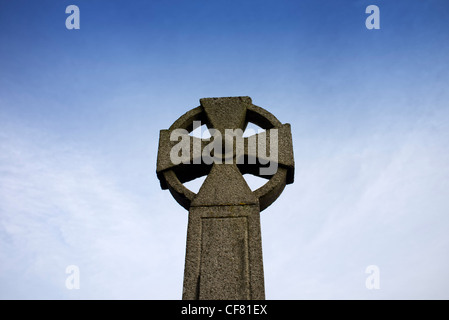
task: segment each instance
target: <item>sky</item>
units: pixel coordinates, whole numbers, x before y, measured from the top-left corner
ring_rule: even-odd
[[[176,203],[167,190],[161,190],[155,173],[159,130],[168,128],[179,116],[198,105],[201,97],[251,96],[253,103],[272,112],[283,123],[291,123],[295,162],[295,183],[287,186],[279,199],[261,214],[266,299],[449,299],[449,2],[445,0],[296,0],[257,1],[213,0],[175,1],[0,0],[0,299],[181,299],[188,212]],[[80,29],[67,29],[65,8],[76,4],[80,11]],[[368,5],[377,5],[380,10],[380,29],[366,29]],[[68,289],[66,268],[73,265],[79,268],[79,289]],[[369,289],[367,266],[377,266],[379,287]],[[200,182],[192,182],[188,187],[199,188]],[[248,178],[251,187],[261,182]]]

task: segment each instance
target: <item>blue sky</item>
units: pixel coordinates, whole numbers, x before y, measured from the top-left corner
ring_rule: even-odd
[[[199,98],[244,95],[292,126],[296,167],[295,183],[287,187],[277,202],[261,214],[266,291],[267,299],[449,299],[449,217],[447,213],[449,206],[449,104],[449,4],[446,0],[346,1],[316,0],[286,1],[84,1],[0,1],[0,297],[24,299],[181,299],[187,220],[187,212],[172,199],[169,192],[160,190],[155,169],[159,130],[168,128],[180,115],[199,104]],[[366,30],[366,8],[370,4],[379,5],[381,30]],[[67,30],[65,8],[72,3],[80,7],[80,30]],[[80,290],[67,290],[65,267],[73,264],[80,267]],[[367,265],[379,266],[381,289],[369,291],[365,286]]]

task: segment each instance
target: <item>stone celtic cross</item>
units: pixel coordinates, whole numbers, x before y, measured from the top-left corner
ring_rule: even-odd
[[[269,112],[254,105],[249,97],[200,98],[200,106],[189,111],[182,116],[167,130],[161,130],[157,162],[157,173],[162,189],[168,189],[179,204],[189,211],[183,291],[183,299],[225,299],[232,300],[265,298],[260,222],[260,213],[276,200],[286,185],[292,183],[294,178],[294,162],[290,124],[283,124]],[[213,139],[201,139],[188,134],[198,122],[205,123],[211,132],[215,128]],[[250,189],[242,175],[248,173],[268,179],[266,184],[254,191]],[[185,187],[183,183],[205,175],[207,176],[197,194]],[[243,138],[242,134],[248,123],[253,123],[266,130],[250,137]],[[218,142],[219,147],[213,148],[215,154],[211,156],[210,151]],[[234,135],[229,135],[227,130],[231,130]],[[181,156],[178,151],[185,152]],[[266,170],[270,167],[276,170]]]

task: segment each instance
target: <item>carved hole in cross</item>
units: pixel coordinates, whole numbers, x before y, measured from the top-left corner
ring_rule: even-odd
[[[243,137],[246,138],[262,132],[265,132],[266,130],[255,124],[249,121],[243,133]]]
[[[195,193],[197,193],[204,182],[206,178],[206,175],[205,175],[203,176],[202,176],[187,182],[184,182],[184,186],[190,190]]]
[[[211,138],[211,135],[209,130],[206,124],[202,124],[201,126],[196,128],[189,133],[190,136],[202,139],[207,139]]]

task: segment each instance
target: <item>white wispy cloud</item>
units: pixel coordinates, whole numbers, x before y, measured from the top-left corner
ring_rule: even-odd
[[[376,136],[361,135],[344,141],[331,141],[328,145],[318,138],[310,144],[319,145],[321,150],[329,150],[324,157],[301,157],[300,152],[296,152],[297,172],[295,184],[287,187],[281,200],[263,213],[262,219],[267,285],[270,298],[301,299],[316,298],[367,299],[448,298],[449,276],[446,271],[449,266],[449,237],[447,233],[449,222],[447,211],[449,204],[448,184],[449,176],[446,125],[435,126],[427,121],[409,130],[379,131]],[[381,290],[367,290],[365,286],[365,268],[372,264],[378,265],[381,271]],[[339,150],[332,149],[332,143],[338,144]],[[301,149],[302,153],[314,150]]]
[[[448,137],[443,115],[434,115],[413,126],[394,131],[374,130],[374,134],[362,134],[349,138],[323,139],[323,136],[295,137],[296,181],[287,187],[279,199],[262,214],[262,231],[267,298],[303,299],[312,298],[400,299],[407,298],[447,298],[449,259],[446,254],[449,248],[448,225]],[[120,298],[179,299],[181,295],[187,221],[187,212],[174,201],[168,192],[160,190],[156,179],[147,182],[150,186],[147,193],[125,187],[119,183],[119,177],[103,169],[108,160],[85,146],[60,141],[42,128],[28,128],[17,122],[2,127],[0,153],[0,297],[5,298]],[[365,286],[365,268],[372,264],[378,265],[381,272],[381,290],[368,290]],[[79,265],[81,274],[80,290],[67,290],[65,286],[65,268],[72,264]],[[149,165],[141,170],[154,170],[154,159],[149,159]]]
[[[87,150],[77,149],[67,144],[55,143],[55,139],[43,131],[17,125],[4,127],[1,133],[0,180],[0,243],[0,265],[1,298],[147,298],[176,297],[181,294],[183,259],[185,234],[176,233],[176,227],[185,228],[186,216],[166,215],[155,207],[169,210],[177,206],[168,202],[162,206],[163,194],[149,194],[147,198],[138,197],[128,190],[119,187],[114,176],[107,176],[101,169],[103,159],[94,158]],[[79,265],[81,273],[81,289],[70,291],[65,288],[65,267],[71,264]],[[174,272],[170,279],[164,280],[158,274],[169,271]],[[174,296],[170,284],[180,287]],[[177,257],[172,255],[174,250],[178,255],[178,263],[173,264]]]

